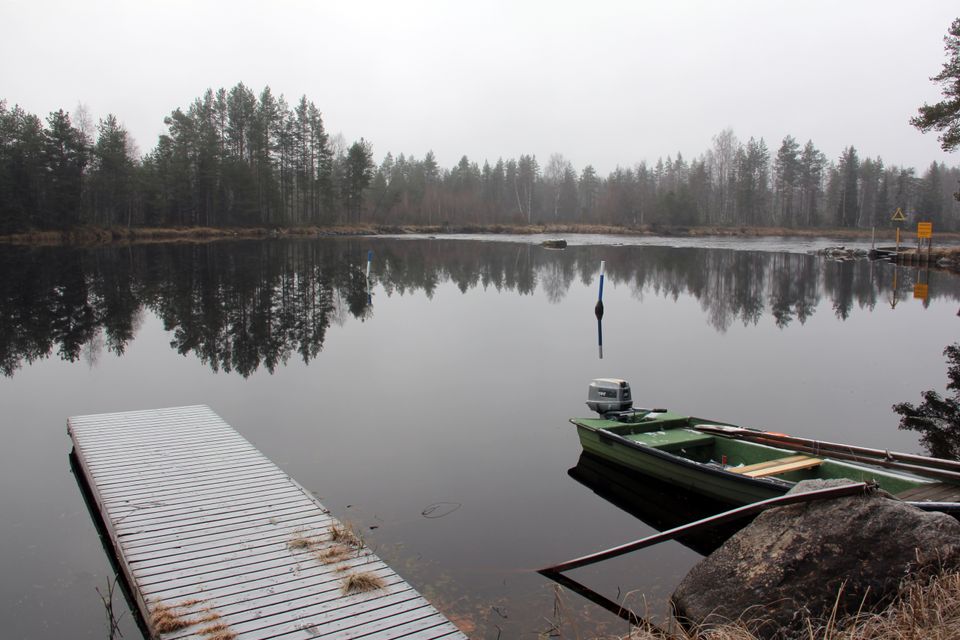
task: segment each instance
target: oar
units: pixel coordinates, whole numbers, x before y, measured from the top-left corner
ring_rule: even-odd
[[[899,465],[904,468],[921,469],[927,470],[942,469],[950,472],[951,479],[960,479],[960,462],[938,458],[875,449],[803,438],[773,432],[759,431],[726,425],[698,424],[693,427],[701,431],[796,449],[804,448],[805,453],[828,453],[834,457],[851,460],[864,461],[883,466]]]
[[[799,445],[784,445],[781,441],[759,438],[752,441],[757,443],[783,447],[785,446],[791,450],[816,456],[824,456],[837,460],[844,460],[898,470],[906,471],[923,476],[948,481],[955,484],[960,483],[960,473],[946,470],[909,464],[904,462],[864,456],[835,450],[825,450]]]

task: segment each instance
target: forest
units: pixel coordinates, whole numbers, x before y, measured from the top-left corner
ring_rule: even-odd
[[[960,203],[956,198],[960,168],[934,162],[922,170],[884,163],[881,158],[862,158],[853,146],[846,147],[838,158],[830,159],[812,143],[786,135],[775,150],[762,139],[741,140],[729,129],[715,134],[708,149],[691,160],[680,155],[618,168],[603,177],[590,164],[579,170],[559,152],[542,163],[534,154],[480,163],[464,155],[454,167],[441,168],[431,151],[423,157],[389,153],[376,163],[371,142],[363,139],[348,144],[341,135],[328,134],[319,108],[305,96],[292,105],[266,87],[258,94],[241,83],[230,89],[208,90],[187,107],[174,109],[164,120],[166,130],[153,149],[142,155],[116,115],[108,115],[96,124],[82,105],[72,115],[61,109],[43,118],[0,100],[0,234],[85,227],[272,227],[370,224],[483,225],[506,224],[606,224],[630,227],[751,226],[799,228],[885,228],[898,207],[912,221],[932,221],[936,230],[960,230]]]

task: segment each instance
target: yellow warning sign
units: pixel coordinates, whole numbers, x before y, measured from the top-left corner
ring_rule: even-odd
[[[928,284],[915,284],[913,294],[914,299],[926,300],[928,297]]]
[[[898,207],[894,213],[891,219],[893,221],[905,221],[906,219],[902,209]]]
[[[932,238],[932,222],[918,222],[917,227],[917,235],[918,239],[927,239]]]

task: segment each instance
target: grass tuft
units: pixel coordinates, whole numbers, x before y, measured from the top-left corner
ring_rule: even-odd
[[[331,526],[330,533],[330,537],[333,542],[344,545],[356,548],[362,547],[362,541],[350,526],[336,523]]]
[[[203,604],[203,601],[196,599],[189,599],[178,602],[171,606],[175,608],[184,609],[194,607],[198,605]]]
[[[222,618],[220,614],[213,611],[208,610],[208,613],[196,619],[196,623],[201,623],[214,622]]]
[[[351,555],[352,551],[350,548],[341,544],[337,543],[321,551],[316,552],[315,555],[317,559],[326,564],[336,564],[346,559]]]
[[[310,548],[317,544],[318,541],[302,536],[298,536],[288,541],[288,547],[297,550]]]
[[[156,606],[151,613],[151,626],[159,633],[167,633],[180,630],[195,624],[197,621],[189,616],[189,612],[183,610],[183,606],[179,605],[170,606],[161,603]]]
[[[342,591],[345,594],[367,592],[381,589],[386,586],[382,578],[370,572],[364,572],[362,573],[355,573],[345,577],[343,581]]]
[[[196,632],[201,635],[208,636],[208,640],[233,640],[236,636],[224,623],[218,622],[222,616],[210,607],[201,608],[199,612],[190,610],[202,604],[201,600],[191,599],[172,604],[159,603],[154,606],[150,616],[151,625],[157,633],[169,633],[181,630],[191,626],[208,623],[212,623]]]
[[[207,640],[234,640],[237,636],[226,624],[218,623],[198,630],[198,634],[207,637]]]

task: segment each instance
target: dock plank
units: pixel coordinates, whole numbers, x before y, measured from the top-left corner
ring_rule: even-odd
[[[311,584],[320,585],[336,580],[337,588],[340,588],[338,568],[318,565],[302,557],[296,560],[285,559],[285,564],[277,563],[268,563],[258,568],[245,567],[242,571],[222,572],[207,576],[203,583],[203,595],[210,598],[227,597],[260,590],[272,591],[288,588],[292,585],[307,586]],[[173,601],[188,599],[198,593],[198,588],[195,582],[184,580],[163,580],[156,582],[143,584],[143,592],[158,599]],[[345,560],[340,566],[363,566],[366,571],[378,572],[379,565],[367,561],[367,558],[353,558]]]
[[[71,417],[67,422],[75,454],[151,638],[167,640],[203,640],[211,624],[221,624],[238,639],[364,638],[459,639],[466,637],[414,589],[366,547],[358,546],[333,562],[321,560],[319,553],[332,546],[331,527],[340,525],[323,505],[205,405]],[[366,572],[380,580],[382,586],[358,593],[344,593],[346,576]],[[161,633],[154,618],[162,610],[186,626]]]

